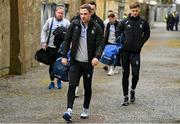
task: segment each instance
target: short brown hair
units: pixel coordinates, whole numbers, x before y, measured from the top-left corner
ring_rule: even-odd
[[[131,9],[136,8],[140,8],[140,3],[138,2],[134,2],[130,4],[129,7]]]
[[[107,11],[112,13],[113,11],[114,10],[109,10]]]
[[[94,5],[96,8],[96,3],[94,1],[90,1],[89,4]]]
[[[86,9],[90,12],[88,13],[91,13],[91,9],[90,5],[86,4],[84,4],[80,6],[80,9]]]
[[[114,13],[110,13],[108,16],[109,19],[110,17],[113,18],[115,17],[115,14]]]
[[[61,9],[62,10],[64,11],[64,8],[62,7],[58,7],[60,6],[56,7],[56,11]]]

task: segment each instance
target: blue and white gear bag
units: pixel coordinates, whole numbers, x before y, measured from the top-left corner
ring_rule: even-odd
[[[116,40],[115,42],[118,44],[107,44],[105,47],[100,59],[100,63],[101,62],[104,64],[111,65],[115,65],[117,60],[117,53],[118,55],[119,51],[120,53],[123,47],[123,42],[125,39],[123,34],[121,34]]]

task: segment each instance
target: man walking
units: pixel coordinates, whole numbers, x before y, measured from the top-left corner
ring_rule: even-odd
[[[123,88],[124,100],[122,104],[123,106],[127,106],[129,103],[129,99],[128,95],[129,89],[129,80],[130,66],[131,64],[132,74],[132,84],[130,94],[131,94],[130,99],[130,100],[133,104],[135,101],[135,92],[136,86],[138,82],[139,78],[140,64],[140,53],[143,46],[150,36],[150,30],[148,22],[147,22],[139,16],[140,10],[140,4],[137,2],[135,2],[129,5],[129,7],[131,12],[127,18],[122,20],[118,25],[117,32],[116,30],[116,35],[118,36],[122,33],[124,33],[125,37],[124,46],[123,50],[121,54],[122,64],[123,71],[122,84]]]
[[[103,31],[104,31],[104,26],[105,28],[103,20],[98,16],[97,17],[96,11],[97,7],[95,6],[97,6],[95,2],[94,1],[90,1],[89,4],[91,8],[91,17],[93,20],[94,21],[100,25]]]
[[[105,30],[105,45],[109,44],[114,45],[118,43],[115,42],[117,38],[115,35],[115,32],[118,24],[119,22],[116,18],[114,13],[113,12],[108,15],[109,22],[108,22],[106,27]],[[109,76],[111,76],[119,72],[120,66],[120,57],[118,53],[117,58],[117,63],[115,65],[111,65],[109,66],[109,70],[107,74]]]
[[[92,83],[92,78],[94,66],[96,66],[99,62],[98,58],[99,59],[102,53],[104,47],[103,32],[100,26],[91,19],[91,7],[87,4],[85,4],[80,7],[80,19],[77,19],[73,21],[70,25],[66,34],[66,35],[63,54],[62,63],[66,65],[68,62],[67,58],[67,54],[69,50],[71,44],[71,51],[70,55],[71,59],[70,62],[69,83],[69,87],[67,97],[67,110],[64,114],[63,117],[67,122],[71,122],[72,120],[72,111],[75,98],[75,90],[79,83],[80,77],[83,76],[84,90],[85,91],[84,95],[84,99],[83,110],[81,114],[80,115],[81,118],[87,118],[88,116],[88,111],[90,103],[92,91],[91,87]]]
[[[99,24],[103,31],[104,31],[104,24],[101,18],[96,15],[96,3],[94,1],[90,1],[88,4],[91,8],[91,19],[98,24]],[[78,91],[79,93],[79,85],[77,85],[75,93],[75,96],[78,97],[79,95]],[[71,20],[71,22],[76,19],[80,19],[80,12],[78,15],[74,16]]]
[[[174,22],[175,30],[178,31],[178,27],[179,19],[179,13],[176,11],[174,11]]]
[[[56,59],[57,52],[59,48],[56,48],[59,46],[56,46],[54,41],[55,35],[53,35],[53,33],[55,30],[57,28],[61,26],[65,27],[63,28],[68,28],[68,27],[70,23],[67,19],[64,18],[64,8],[58,7],[57,6],[55,13],[55,17],[52,17],[47,20],[42,29],[41,34],[41,46],[42,48],[47,50],[48,51],[49,59],[50,59],[49,74],[51,82],[50,81],[49,89],[58,88],[59,90],[62,86],[61,82],[59,79],[57,83],[57,80],[54,80],[54,78],[51,74],[52,70],[53,72],[53,68],[52,68],[54,63]],[[48,35],[49,35],[49,39],[48,39]],[[58,42],[62,42],[64,41],[60,41]],[[48,42],[47,39],[49,40]],[[49,42],[48,44],[46,43]]]

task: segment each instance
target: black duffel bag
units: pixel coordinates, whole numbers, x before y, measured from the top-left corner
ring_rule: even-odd
[[[35,56],[35,60],[37,60],[37,61],[47,65],[50,65],[49,54],[47,50],[41,48],[41,50],[40,48],[37,52],[36,50]]]
[[[36,61],[37,60],[39,62],[44,63],[42,64],[50,65],[50,61],[49,52],[46,47],[46,49],[40,48],[42,49],[37,50],[34,57]],[[50,36],[51,32],[54,19],[53,17],[52,20],[49,33],[47,41],[47,45],[48,45],[50,38]]]

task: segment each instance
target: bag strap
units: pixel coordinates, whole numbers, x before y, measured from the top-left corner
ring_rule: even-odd
[[[119,35],[118,38],[114,41],[118,44],[122,44],[123,40],[122,38],[125,37],[123,35],[125,34],[121,33],[120,37]],[[121,40],[120,41],[120,42],[117,41]],[[120,38],[121,38],[121,39],[120,40]]]
[[[54,18],[52,18],[50,29],[47,41],[47,46],[49,43],[49,41],[50,37],[53,24]]]

